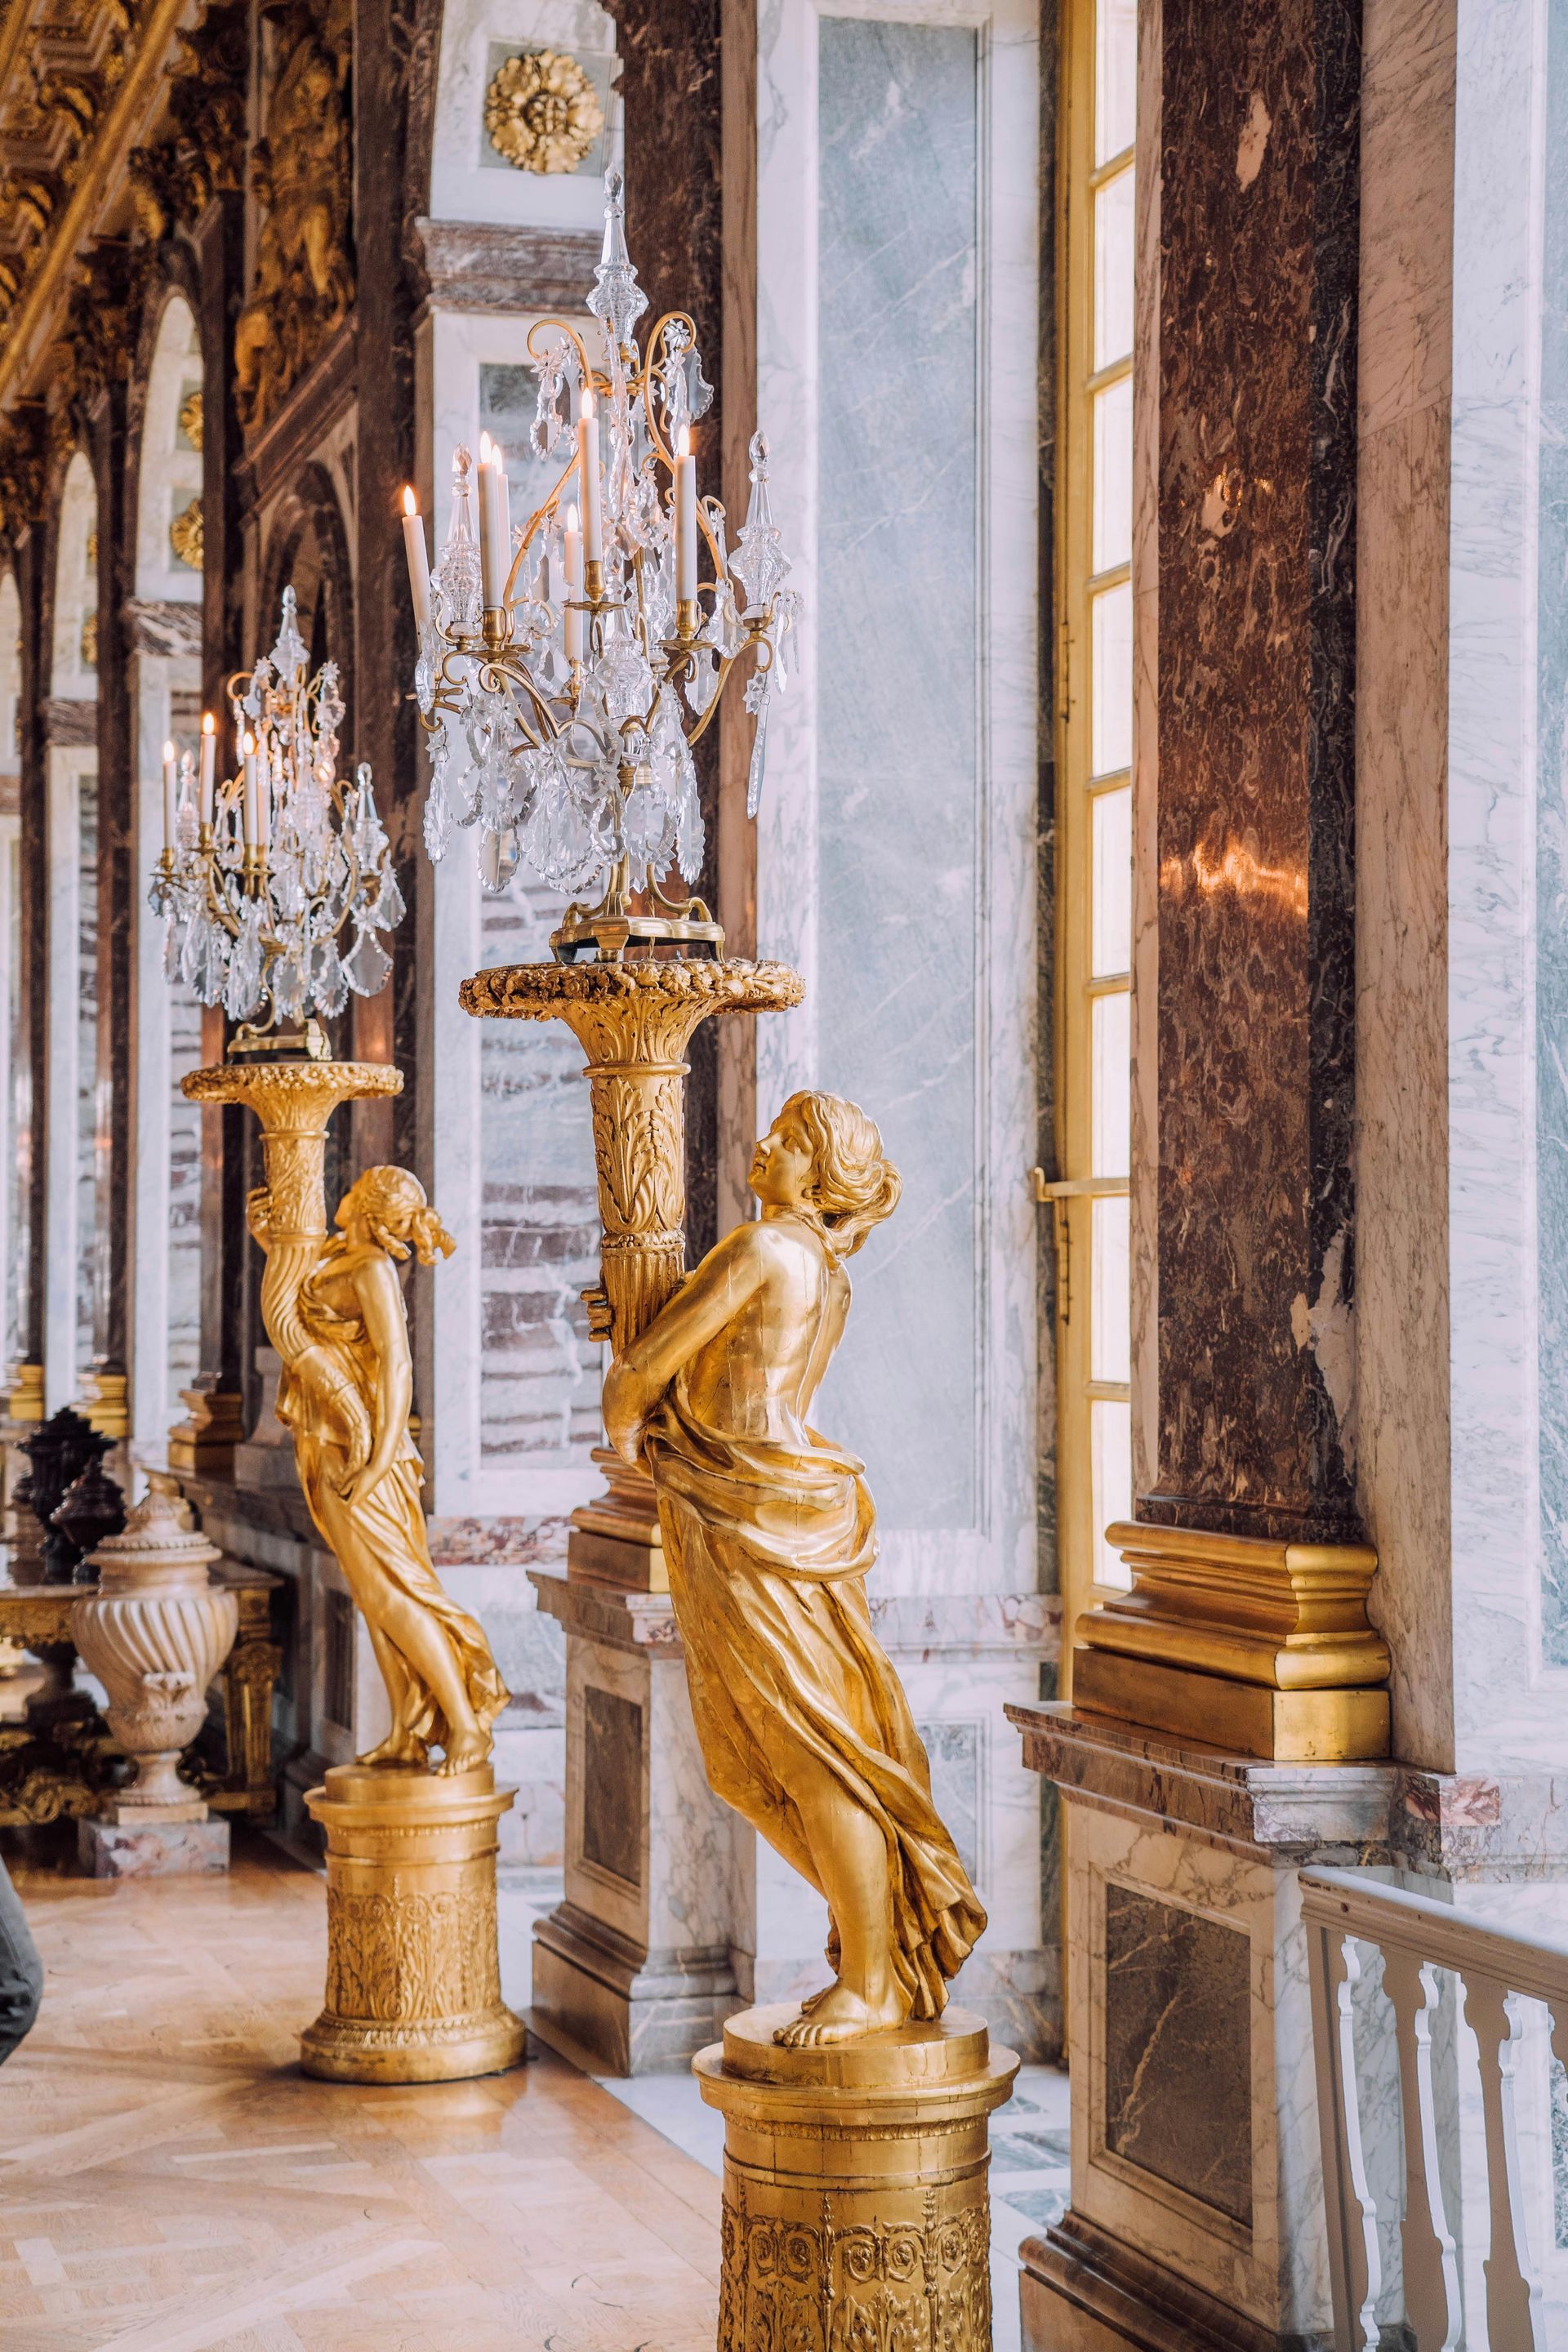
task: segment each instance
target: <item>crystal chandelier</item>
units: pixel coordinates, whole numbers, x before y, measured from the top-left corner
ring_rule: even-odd
[[[669,311],[654,325],[642,358],[632,331],[647,304],[626,250],[620,175],[607,175],[604,249],[586,306],[598,325],[583,332],[563,319],[538,321],[528,342],[539,385],[531,447],[540,460],[571,454],[552,488],[524,527],[513,529],[503,452],[482,436],[476,479],[468,449],[456,450],[450,527],[433,576],[413,491],[405,491],[404,529],[419,645],[415,687],[433,759],[424,835],[432,860],[445,856],[454,825],[478,828],[480,879],[489,892],[504,891],[523,861],[548,885],[575,897],[601,889],[595,905],[571,904],[551,945],[568,962],[586,951],[618,960],[633,942],[675,941],[721,954],[723,936],[700,898],[666,896],[676,872],[689,887],[702,870],[704,831],[691,747],[710,725],[740,657],[755,649],[742,698],[755,723],[748,778],[747,814],[755,815],[763,780],[770,700],[785,686],[785,645],[800,607],[769,507],[766,443],[752,438],[749,511],[732,549],[721,504],[697,495],[693,427],[711,404],[689,316]],[[699,580],[700,547],[705,544],[713,577]]]
[[[345,1009],[350,992],[374,996],[390,975],[391,958],[377,933],[394,929],[405,912],[365,764],[349,783],[337,776],[338,729],[344,712],[337,666],[327,661],[311,678],[292,586],[283,591],[280,633],[270,654],[227,683],[241,761],[234,776],[215,782],[216,735],[212,714],[204,716],[200,762],[164,745],[164,846],[155,866],[148,904],[165,922],[164,974],[184,981],[203,1004],[221,1007],[241,1027],[230,1051],[326,1051],[311,1013],[332,1019]],[[340,953],[340,940],[352,921],[353,943]]]

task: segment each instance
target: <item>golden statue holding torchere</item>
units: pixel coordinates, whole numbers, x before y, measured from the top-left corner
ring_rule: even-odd
[[[928,1761],[896,1673],[872,1633],[864,1578],[876,1555],[875,1514],[860,1462],[809,1426],[813,1401],[845,1328],[852,1291],[844,1263],[897,1204],[900,1182],[872,1121],[853,1104],[825,1093],[795,1094],[755,1150],[749,1178],[762,1213],[717,1244],[610,1370],[603,1393],[606,1431],[626,1461],[645,1458],[653,1477],[698,1730],[710,1782],[828,1902],[835,1982],[774,2033],[786,2048],[820,2048],[941,2015],[952,1979],[984,1930],[986,1917],[931,1798]]]
[[[391,1165],[367,1168],[343,1195],[329,1231],[324,1188],[326,1124],[341,1103],[397,1095],[402,1076],[387,1065],[332,1061],[291,1038],[296,1051],[255,1052],[185,1076],[183,1092],[203,1105],[247,1104],[261,1123],[266,1180],[247,1199],[248,1229],[265,1256],[259,1302],[265,1332],[282,1362],[277,1411],[293,1436],[296,1467],[309,1512],[364,1621],[391,1706],[391,1731],[353,1763],[331,1764],[304,1801],[326,1834],[329,1958],[324,2009],[300,2040],[305,2073],[359,2084],[440,2081],[499,2071],[518,2063],[525,2031],[500,1998],[496,1900],[497,1826],[514,1792],[494,1785],[492,1727],[509,1697],[482,1628],[443,1591],[432,1561],[421,1496],[422,1465],[409,1429],[414,1377],[399,1267],[448,1255],[454,1244],[412,1172]]]
[[[263,1321],[284,1365],[276,1409],[294,1435],[297,1468],[310,1515],[335,1555],[361,1612],[387,1690],[394,1722],[387,1737],[357,1759],[361,1765],[426,1766],[433,1747],[443,1750],[437,1772],[457,1775],[486,1761],[492,1745],[489,1727],[509,1698],[480,1626],[445,1594],[432,1565],[420,1494],[421,1463],[407,1428],[414,1386],[406,1315],[396,1267],[414,1255],[426,1265],[455,1247],[416,1177],[405,1169],[380,1165],[363,1172],[339,1204],[334,1236],[281,1236],[275,1261],[270,1192],[259,1187],[247,1200],[248,1229],[270,1261],[262,1293]]]

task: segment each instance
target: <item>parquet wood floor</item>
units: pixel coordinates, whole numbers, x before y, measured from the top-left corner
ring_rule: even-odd
[[[321,2005],[325,1941],[323,1882],[243,1831],[228,1879],[123,1883],[99,1894],[88,1883],[16,1871],[48,1972],[45,2003],[34,2033],[0,2074],[0,2352],[712,2352],[719,2263],[719,2180],[541,2044],[525,2069],[473,2084],[365,2090],[309,2082],[298,2070],[298,2034]]]

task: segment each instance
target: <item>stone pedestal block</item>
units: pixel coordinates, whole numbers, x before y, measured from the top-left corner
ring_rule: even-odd
[[[78,1823],[78,1848],[79,1866],[87,1875],[97,1878],[221,1874],[228,1871],[230,1861],[230,1825],[220,1817],[159,1820],[156,1807],[127,1808],[120,1819],[81,1818]]]
[[[1297,1871],[1309,1863],[1385,1863],[1398,1774],[1392,1765],[1281,1765],[1193,1747],[1060,1705],[1007,1709],[1025,1736],[1025,1761],[1058,1783],[1068,1808],[1069,2061],[1073,2080],[1070,2207],[1061,2222],[1022,2247],[1024,2343],[1035,2352],[1283,2352],[1329,2340],[1331,2322],[1323,2222],[1310,2004]]]
[[[567,1633],[567,1726],[565,1901],[535,1928],[533,2004],[618,2074],[679,2069],[711,2041],[741,2001],[732,1958],[741,1908],[735,1819],[707,1786],[688,1694],[684,1662],[668,1595],[535,1572],[541,1607],[562,1622]]]

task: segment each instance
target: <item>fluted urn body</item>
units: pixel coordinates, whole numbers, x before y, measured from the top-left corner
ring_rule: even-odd
[[[122,1534],[107,1538],[89,1558],[99,1575],[99,1587],[74,1604],[71,1633],[82,1660],[106,1688],[110,1727],[136,1765],[135,1778],[112,1801],[121,1818],[156,1807],[161,1818],[205,1819],[206,1805],[175,1772],[180,1754],[196,1735],[205,1717],[206,1691],[229,1654],[238,1628],[235,1594],[212,1582],[209,1565],[220,1556],[216,1547],[182,1523],[178,1500],[169,1483],[156,1477],[148,1496],[132,1509]]]

